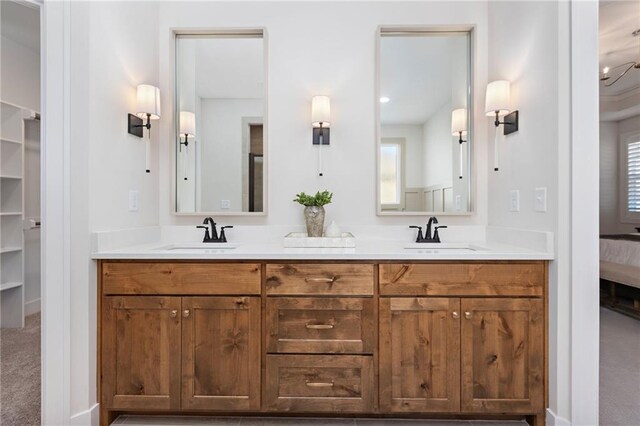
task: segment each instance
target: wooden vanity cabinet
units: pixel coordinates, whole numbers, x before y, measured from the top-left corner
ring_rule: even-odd
[[[248,411],[260,409],[261,369],[261,303],[260,266],[253,264],[194,264],[195,272],[189,272],[188,263],[108,262],[102,265],[101,327],[100,370],[102,411],[179,411],[183,410]],[[233,293],[234,274],[239,277],[239,289],[248,295],[226,296]],[[108,424],[109,415],[102,414],[100,423]],[[172,292],[173,296],[157,296]]]
[[[524,416],[534,425],[544,425],[546,400],[546,326],[547,264],[543,261],[495,261],[401,262],[385,261],[317,262],[100,261],[99,386],[102,425],[108,425],[118,413],[298,413],[302,414],[339,413],[366,416],[392,415],[427,418],[433,416],[494,419]]]
[[[545,322],[544,299],[546,279],[546,264],[542,262],[469,262],[453,264],[443,263],[407,264],[392,263],[380,265],[380,396],[381,410],[396,412],[451,412],[489,414],[535,414],[538,419],[544,418],[545,400]]]

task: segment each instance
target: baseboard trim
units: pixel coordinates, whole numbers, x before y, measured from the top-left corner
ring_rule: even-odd
[[[31,315],[37,313],[41,311],[41,299],[39,298],[31,301],[25,302],[24,309],[24,315],[26,316]]]
[[[99,423],[99,405],[100,404],[96,403],[89,409],[73,415],[70,419],[70,426],[97,426]]]
[[[548,409],[547,408],[546,415],[546,425],[549,426],[571,426],[571,422],[568,420],[564,418],[557,416],[552,410]]]

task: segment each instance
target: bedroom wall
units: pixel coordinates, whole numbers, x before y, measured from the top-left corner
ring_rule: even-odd
[[[619,129],[618,122],[600,122],[600,190],[600,234],[616,233],[619,224],[618,205],[618,149]]]
[[[640,226],[640,223],[623,223],[620,219],[620,212],[623,207],[621,198],[620,177],[620,154],[621,138],[628,134],[640,132],[640,114],[620,121],[612,121],[600,122],[600,234],[636,232],[635,228]]]

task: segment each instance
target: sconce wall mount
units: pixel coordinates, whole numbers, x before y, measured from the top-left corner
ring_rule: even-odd
[[[497,110],[495,113],[495,118],[494,123],[495,127],[500,127],[498,126],[503,125],[503,134],[506,135],[519,131],[519,112],[520,111],[516,110],[504,116],[503,121],[499,121],[499,113]]]

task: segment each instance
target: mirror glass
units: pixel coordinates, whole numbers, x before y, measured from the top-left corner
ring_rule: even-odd
[[[175,117],[176,123],[175,163],[176,213],[209,213],[224,214],[263,213],[265,208],[265,128],[265,46],[261,30],[240,34],[176,34],[175,59],[176,87]]]
[[[379,112],[378,171],[379,214],[396,214],[400,212],[432,212],[440,214],[463,214],[470,212],[471,169],[469,160],[472,147],[469,106],[471,102],[471,35],[469,31],[453,32],[402,32],[381,30],[378,56]]]

